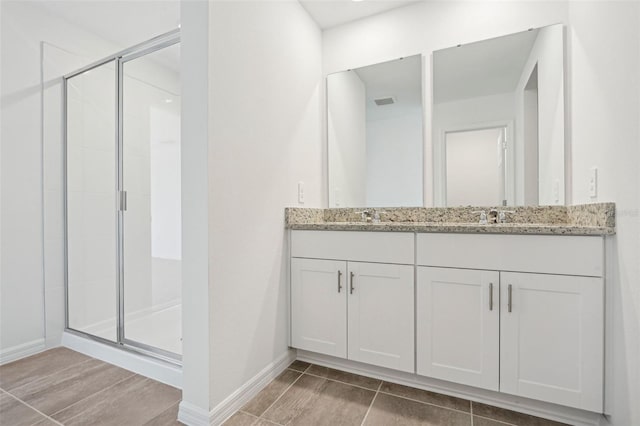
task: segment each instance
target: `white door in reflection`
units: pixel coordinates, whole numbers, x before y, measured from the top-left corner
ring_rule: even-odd
[[[493,206],[506,205],[509,201],[505,196],[506,150],[507,127],[496,127],[483,129],[448,132],[445,135],[446,163],[446,206],[461,206],[465,205],[478,206]]]
[[[180,45],[176,44],[123,63],[123,101],[122,174],[123,189],[127,194],[127,207],[123,217],[123,333],[125,343],[177,355],[181,354],[181,197],[180,128],[180,84],[179,65]]]

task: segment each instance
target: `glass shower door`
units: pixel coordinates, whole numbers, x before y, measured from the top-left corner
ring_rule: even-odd
[[[117,341],[118,302],[117,287],[117,221],[116,202],[117,186],[116,175],[117,163],[116,136],[116,61],[111,61],[66,79],[66,143],[65,147],[66,175],[66,205],[67,301],[67,325],[70,329],[93,335],[113,342]]]
[[[122,330],[124,343],[176,358],[181,354],[181,186],[180,148],[180,81],[179,68],[180,44],[175,44],[146,54],[123,59],[121,75],[122,83],[122,188],[126,195],[126,208],[122,215],[122,290],[121,308],[123,313]]]

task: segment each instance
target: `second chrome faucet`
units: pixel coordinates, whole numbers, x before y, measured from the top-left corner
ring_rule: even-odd
[[[478,223],[482,225],[499,223],[502,224],[507,223],[507,213],[515,213],[515,211],[503,210],[491,209],[488,214],[485,210],[479,211],[474,211],[473,214],[480,214],[479,222]]]

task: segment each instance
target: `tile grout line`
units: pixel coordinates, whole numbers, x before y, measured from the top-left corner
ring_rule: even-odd
[[[373,389],[334,379],[317,375],[310,373],[305,372],[304,374],[315,377],[329,380],[335,382],[343,384],[374,392],[379,392],[383,394],[392,396],[408,400],[419,403],[437,407],[465,414],[470,414],[470,411],[459,410],[459,409],[449,407],[419,400],[392,393],[383,391],[380,390],[384,380],[380,380],[381,382],[378,387],[378,391],[374,391]],[[464,400],[469,402],[471,404],[471,400]],[[418,388],[411,388],[420,390],[422,390]],[[367,377],[366,375],[361,377]],[[444,395],[443,393],[438,395]]]
[[[396,397],[415,402],[440,408],[441,408],[452,411],[465,414],[470,415],[470,411],[466,411],[437,404],[418,400],[403,396],[383,391],[380,391],[380,393],[387,395]]]
[[[15,399],[19,403],[35,411],[42,416],[47,419],[52,421],[58,425],[62,425],[62,423],[61,423],[49,416],[22,400],[18,398],[14,395],[7,391],[3,389],[1,389],[3,393],[7,394],[9,397]],[[42,421],[44,419],[38,419],[35,423],[31,424],[34,425]]]
[[[304,372],[300,372],[295,370],[292,370],[300,373],[298,377],[278,396],[278,398],[264,410],[262,412],[258,418],[263,419],[269,421],[269,420],[262,417],[266,412],[270,409],[281,399],[283,395],[287,393],[292,386],[302,377],[304,376]],[[310,365],[304,370],[306,371],[311,365]]]
[[[343,384],[355,387],[373,392],[377,392],[376,390],[362,386],[334,379],[327,377],[305,372],[304,374],[314,377],[324,379],[342,384]],[[384,381],[380,380],[380,386]],[[365,377],[367,376],[363,376],[361,377]],[[374,379],[377,380],[379,379]],[[380,387],[379,385],[378,388]]]
[[[52,417],[57,414],[86,400],[87,399],[106,391],[107,390],[137,375],[137,374],[132,372],[132,374],[120,380],[105,388],[98,391],[79,400],[70,405],[59,410],[51,414]],[[66,420],[68,421],[82,414],[81,412]],[[145,379],[151,380],[149,379],[145,377]],[[144,377],[143,375],[139,377]]]
[[[255,415],[251,413],[240,410],[233,414],[241,413],[250,417],[254,418],[254,420],[251,424],[251,425],[255,425],[259,419],[260,420],[267,421],[267,422],[280,426],[278,423],[272,422]],[[227,423],[226,422],[230,419],[227,419],[223,425]],[[232,416],[230,418],[234,416],[232,414]]]
[[[505,422],[503,421],[488,417],[479,415],[475,414],[477,415],[472,416],[475,417],[481,418],[483,419],[492,421],[498,423],[502,425],[509,426],[517,426],[517,424]]]
[[[88,359],[74,364],[56,371],[51,372],[47,374],[42,375],[18,386],[11,388],[12,391],[36,382],[50,377],[55,374],[62,373],[69,369],[73,368],[88,362],[96,359],[89,357]],[[5,392],[9,393],[10,391],[9,389],[2,388]],[[6,364],[1,367],[3,367],[10,364]],[[15,362],[20,361],[19,359]],[[104,362],[99,360],[97,361]]]
[[[263,417],[256,416],[248,412],[238,411],[255,418],[254,422],[250,425],[255,425],[258,421],[262,421],[265,422],[278,426],[283,426],[278,423],[267,419],[261,418]]]
[[[370,412],[377,397],[380,392],[381,386],[382,388],[383,381],[381,381],[367,410],[363,419],[361,423],[361,426],[363,426]]]
[[[45,381],[55,375],[61,373],[66,373],[66,370],[76,367],[78,367],[91,361],[97,361],[101,364],[89,368],[98,368],[102,364],[110,366],[114,365],[107,363],[97,359],[92,358],[81,362],[73,366],[68,367],[62,370],[57,371],[48,375],[39,377],[31,381],[16,387],[12,388],[11,391],[6,392],[14,392],[21,389],[38,383],[39,382]],[[74,374],[68,374],[64,376],[66,380],[67,379],[74,376]],[[86,370],[85,372],[77,373],[75,375],[76,377],[87,372]],[[12,393],[16,398],[18,397]]]
[[[182,397],[175,402],[171,404],[164,410],[159,413],[154,417],[149,420],[149,421],[153,420],[157,417],[162,415],[166,412],[170,410],[175,406],[177,405],[179,410],[179,405],[182,400]]]
[[[473,401],[469,400],[464,400],[469,402],[470,406],[470,411],[466,411],[437,404],[423,401],[388,392],[382,391],[381,388],[385,381],[380,379],[370,378],[374,380],[380,380],[377,390],[346,382],[310,373],[308,371],[314,364],[310,363],[303,371],[297,370],[287,367],[290,371],[301,373],[299,377],[290,385],[285,390],[263,413],[264,414],[304,375],[308,375],[314,377],[327,380],[346,385],[351,386],[376,393],[368,409],[362,424],[364,423],[373,404],[379,393],[403,399],[422,404],[436,407],[464,414],[470,415],[471,419],[471,426],[474,425],[473,418],[477,417],[497,422],[506,426],[516,426],[515,424],[506,422],[489,417],[475,414],[473,412]],[[262,417],[251,414],[240,409],[238,411],[260,419],[276,425],[284,426],[278,423]],[[412,388],[419,390],[425,391],[418,388]],[[368,376],[360,376],[369,378]],[[438,394],[446,396],[445,394]]]

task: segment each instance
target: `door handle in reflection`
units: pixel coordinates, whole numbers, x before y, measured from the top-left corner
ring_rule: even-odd
[[[120,199],[119,206],[121,211],[126,211],[127,209],[127,191],[120,191]]]
[[[341,281],[342,273],[339,269],[338,274],[338,293],[340,293],[342,288]]]
[[[354,288],[353,281],[354,283],[354,272],[351,272],[350,275],[350,294],[353,294]]]

